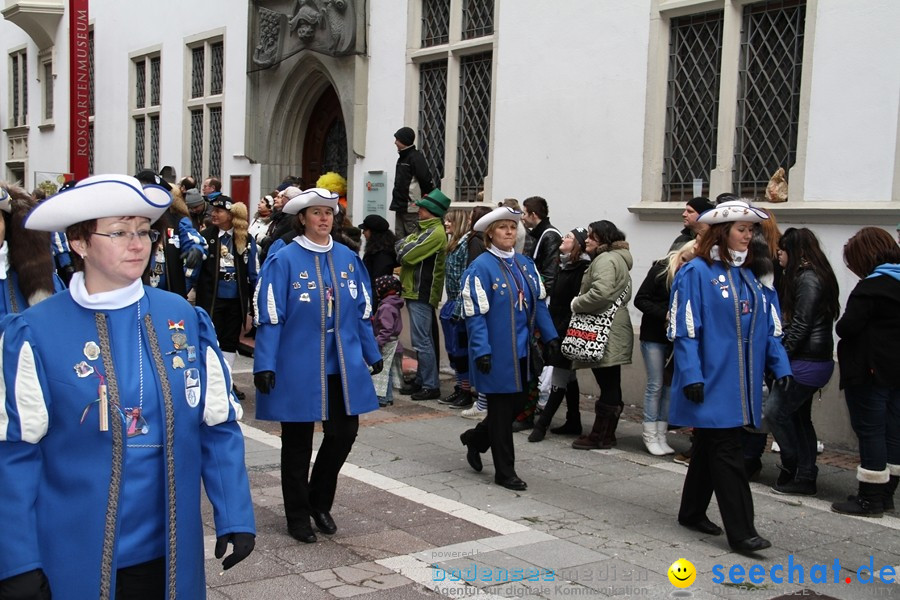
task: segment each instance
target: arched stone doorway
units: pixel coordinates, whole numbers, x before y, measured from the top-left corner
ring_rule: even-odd
[[[331,171],[339,173],[346,178],[348,173],[347,139],[345,122],[338,97],[333,87],[329,85],[324,90],[315,104],[309,119],[303,145],[303,177],[305,185],[312,187],[322,174]]]

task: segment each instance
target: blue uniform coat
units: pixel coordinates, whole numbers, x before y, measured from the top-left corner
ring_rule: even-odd
[[[669,421],[674,424],[707,428],[730,428],[748,425],[759,427],[761,418],[763,375],[768,368],[777,379],[791,373],[789,362],[780,338],[782,334],[780,312],[775,292],[758,281],[750,269],[730,266],[718,260],[709,265],[702,258],[695,258],[679,270],[671,290],[668,338],[674,342],[675,367],[671,395]],[[704,383],[704,403],[696,404],[684,397],[683,386],[699,382]],[[746,295],[747,306],[750,312],[745,314],[741,298]],[[748,342],[738,343],[743,338]]]
[[[372,308],[368,274],[358,255],[345,246],[335,243],[329,252],[315,252],[301,246],[296,239],[274,254],[270,254],[263,266],[256,294],[257,335],[254,356],[254,372],[273,371],[276,375],[275,387],[269,394],[257,393],[256,415],[257,419],[293,422],[314,422],[328,419],[327,380],[329,358],[326,352],[328,336],[332,336],[337,356],[331,356],[331,364],[336,364],[342,381],[345,411],[349,415],[357,415],[378,409],[378,403],[368,366],[382,359],[371,325]],[[325,272],[336,290],[332,308],[334,333],[329,333]]]
[[[41,567],[47,575],[55,600],[80,600],[100,597],[101,565],[111,483],[113,428],[125,428],[124,419],[110,419],[109,431],[100,431],[98,417],[98,374],[105,373],[102,354],[87,342],[100,342],[93,312],[78,305],[68,293],[60,293],[19,314],[0,320],[4,398],[0,406],[0,489],[4,490],[0,510],[0,522],[8,525],[0,539],[0,580]],[[145,286],[141,313],[151,315],[172,395],[174,430],[172,437],[176,494],[175,506],[158,506],[148,496],[146,513],[162,514],[168,531],[171,513],[176,516],[177,595],[183,598],[205,598],[204,550],[200,490],[201,479],[213,507],[217,537],[231,532],[256,532],[244,457],[243,438],[237,422],[242,410],[230,394],[231,379],[208,317],[178,296]],[[114,522],[111,588],[114,592],[117,549],[142,514],[118,514]],[[162,413],[162,379],[155,369],[144,370],[144,407],[151,401],[159,404],[156,410]],[[141,495],[124,468],[117,502],[127,494]],[[121,406],[129,406],[139,394],[137,387],[120,389]],[[142,327],[144,357],[152,351],[147,327]],[[120,382],[131,365],[112,362]],[[175,349],[172,332],[187,336],[180,350]],[[124,333],[110,327],[110,343],[114,346]],[[184,368],[174,368],[174,356],[182,357]],[[127,438],[123,432],[123,454],[128,458]],[[159,476],[167,478],[165,466]]]
[[[520,254],[514,254],[515,264],[523,275],[525,283],[525,311],[518,311],[516,284],[498,257],[490,252],[485,252],[476,258],[463,274],[463,287],[460,295],[468,333],[469,375],[475,388],[482,393],[514,393],[524,390],[530,374],[520,372],[520,349],[523,341],[529,354],[533,347],[528,340],[516,339],[517,318],[526,320],[529,336],[538,328],[544,342],[558,337],[544,299],[546,295],[541,278],[532,260]],[[482,373],[475,367],[475,358],[490,354],[492,359],[490,373]]]

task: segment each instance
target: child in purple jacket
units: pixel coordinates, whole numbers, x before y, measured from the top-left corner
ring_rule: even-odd
[[[376,376],[375,385],[380,407],[384,407],[393,404],[392,395],[393,381],[396,376],[402,380],[402,361],[403,349],[398,339],[403,327],[401,312],[404,302],[400,294],[402,287],[399,279],[393,275],[383,275],[374,280],[375,293],[378,299],[378,306],[374,318],[374,332],[384,363],[384,369],[381,375],[386,381]]]

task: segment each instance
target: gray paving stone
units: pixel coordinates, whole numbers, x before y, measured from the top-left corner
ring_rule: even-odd
[[[333,596],[327,592],[308,582],[298,575],[294,574],[286,576],[277,577],[223,587],[216,590],[232,600],[333,600]]]
[[[570,541],[562,540],[553,540],[509,548],[505,552],[530,563],[559,572],[560,570],[604,560],[610,558],[608,555],[586,549]]]

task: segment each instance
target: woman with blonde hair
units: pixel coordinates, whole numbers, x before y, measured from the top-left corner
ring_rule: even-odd
[[[445,263],[445,288],[448,299],[441,309],[439,317],[444,336],[444,342],[449,361],[455,372],[456,381],[453,393],[438,401],[442,404],[449,405],[454,408],[468,408],[473,402],[468,372],[467,338],[459,298],[462,282],[462,276],[467,264],[467,241],[470,234],[469,227],[469,211],[461,209],[452,209],[444,216],[444,227],[448,237],[447,252]]]
[[[249,311],[252,294],[256,284],[259,268],[256,242],[248,232],[248,212],[245,205],[225,195],[220,195],[210,202],[212,224],[200,234],[206,239],[209,250],[209,257],[203,262],[197,284],[196,305],[206,310],[212,319],[221,349],[229,365],[233,365],[238,347],[239,337]],[[235,389],[240,399],[243,394]]]

